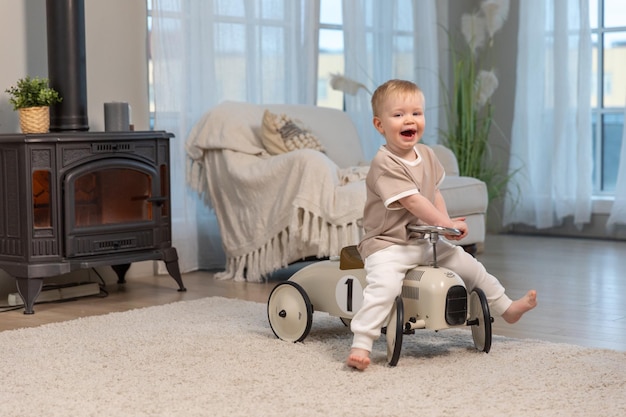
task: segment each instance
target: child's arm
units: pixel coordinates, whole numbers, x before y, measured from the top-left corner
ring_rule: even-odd
[[[455,219],[451,219],[447,213],[445,202],[440,192],[436,191],[435,204],[431,203],[429,200],[420,194],[413,194],[399,200],[403,207],[412,213],[416,217],[426,224],[451,228],[455,228],[461,231],[461,235],[457,236],[445,236],[453,240],[459,240],[466,236],[468,232],[467,224],[465,223],[464,218]]]
[[[445,215],[449,217],[446,204],[444,199],[439,189],[437,189],[435,193],[435,197],[434,206],[442,213],[447,214]]]

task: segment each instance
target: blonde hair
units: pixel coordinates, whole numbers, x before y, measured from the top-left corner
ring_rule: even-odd
[[[402,95],[419,93],[423,95],[422,91],[415,83],[406,80],[392,79],[379,86],[374,92],[371,99],[372,112],[374,116],[379,116],[379,113],[385,101],[392,95]]]

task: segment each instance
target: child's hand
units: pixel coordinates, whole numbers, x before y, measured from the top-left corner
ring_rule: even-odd
[[[462,233],[459,235],[445,235],[446,238],[450,240],[460,240],[466,236],[467,236],[468,232],[468,227],[466,223],[465,222],[465,218],[463,217],[464,218],[459,218],[451,219],[453,223],[453,228],[457,229]]]

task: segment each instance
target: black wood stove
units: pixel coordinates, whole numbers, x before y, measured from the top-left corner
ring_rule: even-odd
[[[131,263],[146,260],[162,260],[181,291],[185,291],[179,270],[177,251],[171,245],[171,216],[169,174],[169,144],[172,134],[160,131],[130,132],[89,132],[87,113],[84,0],[46,0],[48,63],[49,84],[61,94],[62,102],[50,108],[50,133],[21,135],[17,134],[0,134],[0,268],[16,278],[18,290],[25,304],[25,313],[32,314],[35,301],[42,288],[43,278],[66,273],[79,269],[111,265],[122,283]]]
[[[74,270],[108,265],[112,265],[121,283],[131,263],[146,260],[163,260],[169,273],[177,282],[180,290],[185,290],[179,270],[177,251],[171,245],[171,215],[169,177],[169,142],[172,134],[158,131],[141,132],[73,132],[23,135],[0,135],[0,268],[16,278],[18,290],[25,303],[25,313],[33,313],[33,305],[42,288],[43,278],[63,274]]]

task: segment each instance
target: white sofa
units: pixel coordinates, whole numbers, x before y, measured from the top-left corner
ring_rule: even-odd
[[[208,111],[194,127],[186,140],[188,162],[188,182],[215,210],[227,261],[226,271],[217,278],[254,281],[263,280],[269,273],[305,257],[337,256],[343,246],[356,244],[361,237],[360,220],[365,199],[364,178],[367,168],[356,129],[348,115],[340,110],[304,105],[260,105],[238,102],[224,102]],[[480,246],[484,240],[487,193],[485,184],[477,179],[459,176],[457,162],[451,150],[436,144],[434,150],[447,172],[441,189],[451,216],[466,218],[470,232],[459,244],[468,247]],[[285,115],[310,132],[324,150],[300,149],[288,151],[276,131],[264,124],[264,116]],[[273,133],[278,139],[279,143],[268,140]]]

